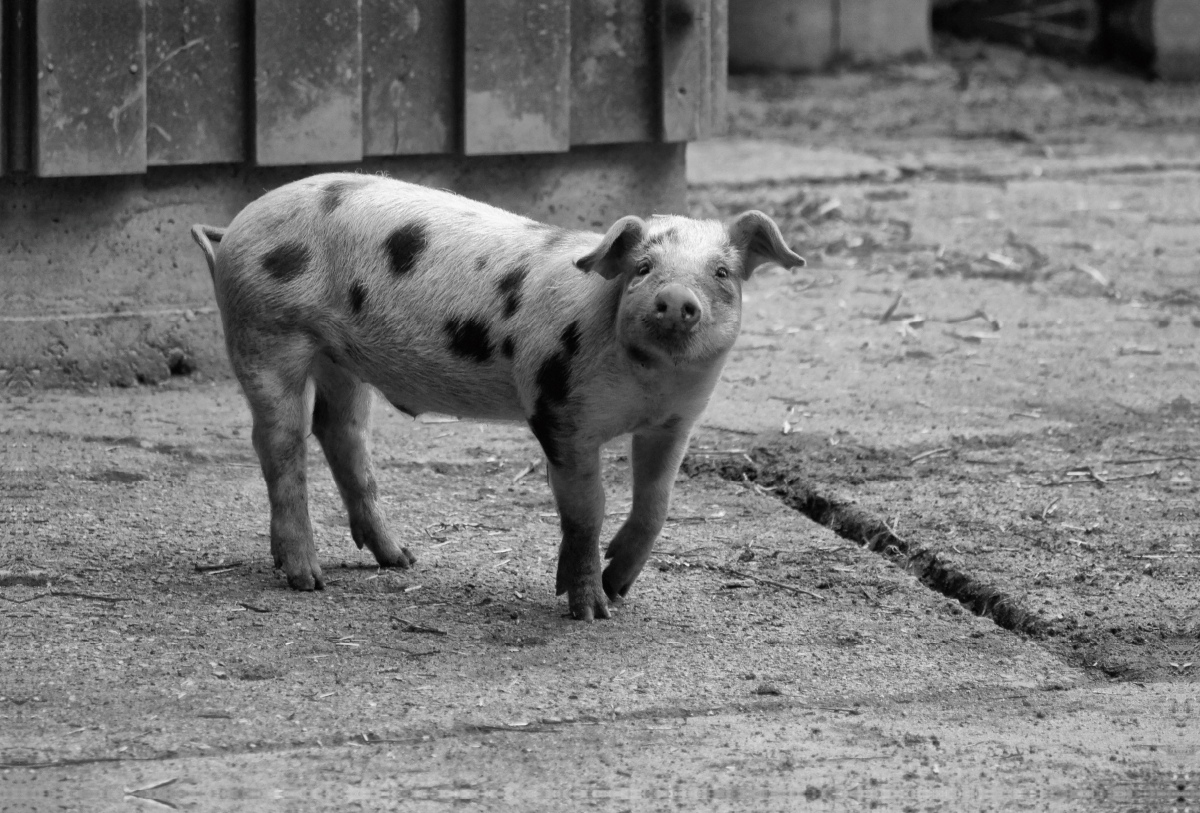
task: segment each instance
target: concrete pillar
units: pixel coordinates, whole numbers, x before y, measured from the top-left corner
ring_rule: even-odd
[[[852,63],[883,61],[916,54],[926,56],[931,53],[930,0],[838,0],[839,16],[837,46],[838,56]]]
[[[1155,0],[1153,10],[1153,34],[1155,53],[1155,71],[1160,78],[1171,80],[1200,80],[1200,3],[1195,0]]]
[[[729,64],[731,72],[746,71],[795,71],[818,70],[825,67],[835,55],[835,14],[832,0],[732,0],[729,12]]]
[[[730,71],[809,71],[823,69],[836,59],[859,63],[879,61],[915,54],[927,55],[931,52],[930,31],[930,0],[736,0],[730,4],[729,35]]]

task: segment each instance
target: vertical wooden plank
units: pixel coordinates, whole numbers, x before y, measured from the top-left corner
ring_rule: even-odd
[[[4,0],[0,0],[0,177],[6,174],[8,159],[8,145],[7,132],[9,119],[7,111],[8,93],[7,86],[9,77],[6,67],[6,61],[8,54],[6,47],[6,23],[7,11]]]
[[[6,117],[3,121],[6,129],[7,152],[7,171],[11,173],[28,172],[33,169],[33,121],[35,112],[34,93],[35,58],[33,36],[33,25],[36,12],[35,0],[0,0],[0,10],[3,14],[8,50],[6,92]]]
[[[243,0],[147,0],[146,40],[147,64],[147,160],[150,165],[242,162],[245,158],[248,87],[245,55],[249,34],[249,8]]]
[[[726,134],[729,128],[727,95],[728,95],[729,19],[729,0],[711,0],[711,69],[712,79],[711,102],[711,125],[708,135],[717,136]]]
[[[144,44],[145,18],[143,0],[107,0],[103,3],[68,0],[38,0],[36,11],[36,129],[35,170],[39,176],[65,176],[140,173],[146,168],[146,66]]]
[[[667,142],[696,140],[707,134],[711,117],[711,48],[709,0],[662,0],[661,44],[662,74],[662,139]]]
[[[569,150],[570,122],[570,0],[466,0],[465,41],[464,149],[467,154],[555,152]]]
[[[461,50],[462,16],[460,4],[440,0],[362,0],[363,64],[363,128],[364,154],[372,156],[455,152],[459,143],[460,111],[458,96],[462,66]]]
[[[659,0],[573,0],[570,12],[571,43],[570,140],[572,144],[595,144],[658,141],[657,7]]]
[[[362,159],[362,56],[360,30],[361,0],[307,0],[298,4],[287,0],[256,0],[254,16],[255,42],[255,161],[262,165],[285,165],[358,161]]]

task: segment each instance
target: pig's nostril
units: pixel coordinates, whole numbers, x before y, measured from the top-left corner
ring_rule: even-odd
[[[667,286],[658,293],[654,300],[654,311],[656,322],[665,329],[690,331],[700,322],[702,311],[702,307],[695,294],[682,285],[674,284]]]

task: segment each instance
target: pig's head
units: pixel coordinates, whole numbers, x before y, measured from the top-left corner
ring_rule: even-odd
[[[748,211],[725,223],[672,216],[656,216],[647,221],[630,215],[615,222],[595,249],[576,261],[577,268],[619,281],[623,286],[616,326],[617,337],[633,359],[646,365],[665,357],[676,364],[708,361],[724,355],[732,346],[740,329],[742,284],[760,264],[771,261],[785,267],[804,266],[804,259],[790,250],[773,220],[762,212]]]

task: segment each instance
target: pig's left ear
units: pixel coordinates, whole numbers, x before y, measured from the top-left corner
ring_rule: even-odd
[[[646,230],[645,222],[636,216],[626,216],[615,222],[604,236],[598,246],[590,252],[575,261],[576,267],[585,272],[595,272],[606,279],[612,279],[620,275],[624,270],[631,252],[643,240]]]
[[[743,278],[748,278],[756,267],[768,261],[772,261],[786,268],[799,267],[806,265],[805,259],[795,253],[787,246],[777,225],[770,217],[760,211],[752,210],[741,214],[727,224],[726,229],[730,241],[744,258]]]

